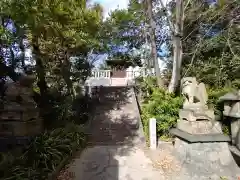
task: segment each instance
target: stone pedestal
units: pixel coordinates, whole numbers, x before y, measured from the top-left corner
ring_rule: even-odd
[[[188,133],[193,134],[215,134],[222,133],[222,131],[221,126],[219,122],[216,122],[212,123],[212,122],[207,120],[199,121],[192,121],[182,120],[178,120],[177,124],[177,128]]]
[[[226,179],[231,180],[237,179],[240,175],[240,171],[232,156],[228,147],[228,143],[231,139],[223,135],[220,123],[216,121],[213,110],[208,109],[207,104],[208,97],[206,91],[205,85],[202,83],[198,84],[195,77],[187,77],[181,82],[182,92],[185,98],[183,109],[180,110],[179,115],[180,120],[178,120],[176,129],[174,129],[176,137],[174,147],[176,151],[176,155],[182,164],[180,172],[173,176],[176,180],[181,180],[183,179],[188,180],[195,179],[199,180],[212,179],[221,179],[221,177],[226,177]],[[193,136],[196,140],[193,140]],[[191,141],[188,139],[192,138]]]
[[[232,155],[226,142],[204,143],[196,143],[190,144],[180,139],[176,138],[174,147],[175,149],[176,155],[181,165],[180,171],[173,175],[174,179],[180,180],[184,179],[185,180],[202,180],[213,179],[220,180],[222,176],[229,180],[236,180],[240,175],[240,170],[235,162]]]
[[[179,111],[179,115],[180,119],[185,120],[191,121],[204,120],[214,120],[214,112],[215,111],[204,108],[195,108],[197,109],[191,108],[187,108],[189,109],[182,109]]]
[[[233,119],[231,122],[231,129],[232,143],[237,146],[237,147],[240,151],[240,119]]]

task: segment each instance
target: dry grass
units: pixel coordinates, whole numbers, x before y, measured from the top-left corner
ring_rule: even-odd
[[[62,171],[61,169],[59,176],[58,174],[57,180],[73,180],[75,176],[73,172],[68,171],[68,169],[63,169]]]
[[[169,150],[164,149],[160,149],[156,151],[152,157],[153,167],[157,169],[161,169],[163,172],[167,174],[175,172],[180,170],[180,166],[178,160],[173,156]]]

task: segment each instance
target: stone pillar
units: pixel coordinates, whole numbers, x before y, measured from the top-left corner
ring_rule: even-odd
[[[240,90],[239,90],[235,92],[230,92],[219,98],[219,100],[224,102],[224,109],[223,114],[231,123],[231,132],[232,144],[235,145],[240,151]]]
[[[90,84],[89,83],[88,90],[89,97],[92,97],[92,88]]]
[[[157,147],[157,140],[156,125],[156,120],[155,118],[151,118],[149,121],[149,131],[150,145],[150,149],[156,149]]]

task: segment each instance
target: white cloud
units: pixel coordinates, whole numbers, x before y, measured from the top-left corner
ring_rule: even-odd
[[[92,1],[100,3],[103,6],[104,10],[104,15],[105,19],[107,17],[109,12],[118,8],[121,9],[123,9],[127,8],[127,7],[129,0],[94,0]]]

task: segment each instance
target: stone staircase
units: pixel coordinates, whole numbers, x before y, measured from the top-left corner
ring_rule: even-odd
[[[127,86],[128,84],[128,79],[126,78],[96,78],[92,77],[90,78],[86,81],[86,85],[91,86],[118,86],[116,87]]]
[[[111,86],[113,87],[102,87],[100,91],[100,101],[95,107],[95,112],[94,117],[90,124],[89,131],[89,144],[94,145],[107,145],[111,144],[112,145],[129,143],[133,143],[139,135],[139,131],[140,117],[134,92],[133,88],[127,87]],[[137,140],[139,142],[139,137]]]
[[[127,86],[127,79],[125,78],[111,78],[111,86]]]

